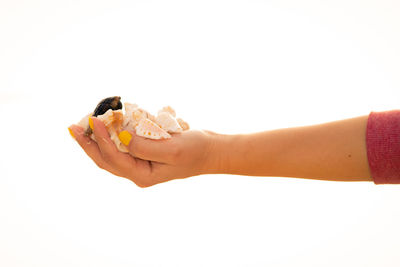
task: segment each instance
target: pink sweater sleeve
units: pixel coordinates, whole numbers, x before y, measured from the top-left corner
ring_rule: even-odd
[[[371,112],[368,119],[366,135],[367,155],[371,174],[375,184],[400,184],[400,110],[392,110],[394,111],[378,112]]]

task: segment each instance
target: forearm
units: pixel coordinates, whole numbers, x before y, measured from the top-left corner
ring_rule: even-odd
[[[260,176],[292,177],[343,181],[371,181],[367,157],[365,139],[366,125],[368,116],[310,126],[283,129],[243,135],[221,135],[215,136],[216,141],[214,150],[216,166],[213,172],[220,173]]]

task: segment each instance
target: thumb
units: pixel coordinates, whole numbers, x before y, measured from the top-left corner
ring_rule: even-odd
[[[122,131],[119,135],[119,138],[123,144],[127,146],[130,155],[134,157],[139,158],[145,160],[153,161],[163,163],[172,163],[174,157],[177,153],[177,146],[173,139],[175,138],[165,139],[157,139],[159,140],[150,139],[139,136],[134,133],[126,131]]]

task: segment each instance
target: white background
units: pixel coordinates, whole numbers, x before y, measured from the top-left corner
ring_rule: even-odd
[[[170,182],[142,190],[128,180],[116,177],[96,167],[69,135],[67,127],[92,110],[101,98],[119,94],[125,101],[136,103],[152,112],[165,105],[170,105],[195,129],[207,129],[223,133],[243,133],[318,123],[363,115],[373,111],[399,108],[400,86],[400,3],[394,0],[278,1],[245,0],[241,1],[42,1],[0,0],[0,110],[1,114],[0,167],[0,266],[244,266],[400,266],[400,195],[398,186],[377,186],[372,183],[338,183],[287,178],[211,175]]]

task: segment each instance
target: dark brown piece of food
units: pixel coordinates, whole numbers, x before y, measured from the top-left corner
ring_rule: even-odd
[[[110,109],[115,110],[123,109],[122,108],[121,97],[119,96],[115,96],[113,97],[109,97],[104,99],[99,102],[94,111],[92,116],[96,117],[105,113]],[[85,133],[88,136],[93,133],[89,126]]]

